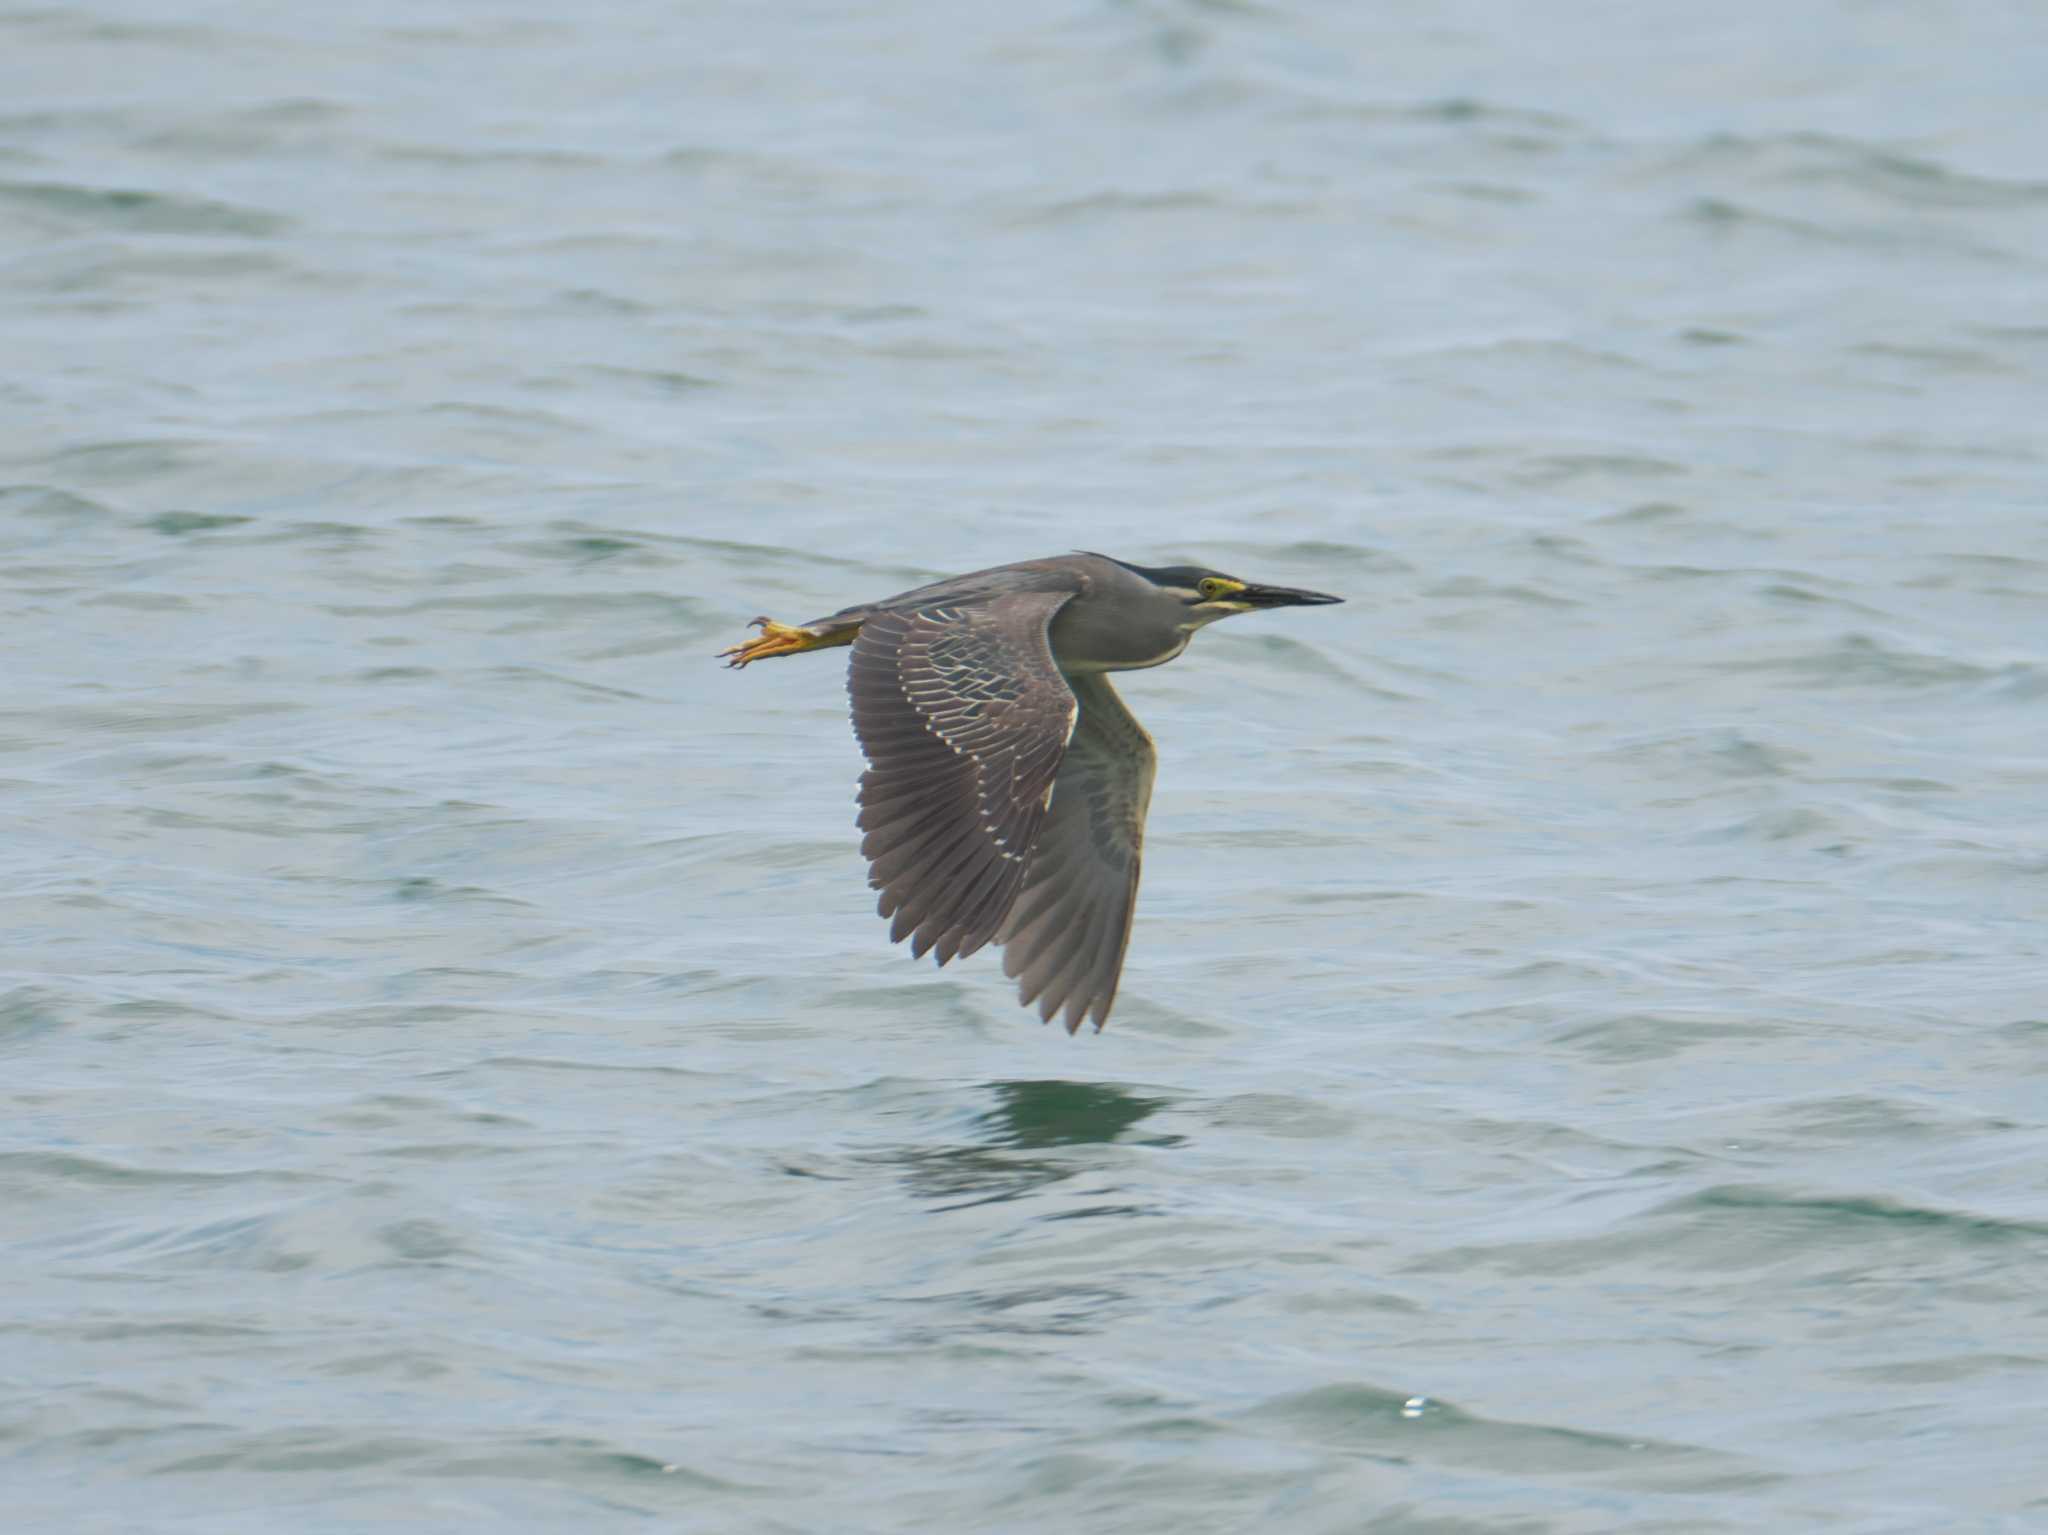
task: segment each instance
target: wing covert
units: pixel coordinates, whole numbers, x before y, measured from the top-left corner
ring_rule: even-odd
[[[989,603],[941,603],[909,611],[884,610],[867,616],[853,645],[848,682],[855,730],[870,765],[862,777],[858,823],[881,915],[892,918],[891,942],[909,938],[916,956],[935,949],[940,964],[990,942],[1021,887],[1078,710],[1074,694],[1054,662],[1046,630],[1069,592],[1024,592]]]

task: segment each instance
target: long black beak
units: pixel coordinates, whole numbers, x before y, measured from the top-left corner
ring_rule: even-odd
[[[1243,591],[1233,594],[1234,600],[1245,602],[1255,608],[1275,608],[1288,606],[1333,604],[1343,602],[1343,598],[1315,591],[1257,584],[1248,584]]]

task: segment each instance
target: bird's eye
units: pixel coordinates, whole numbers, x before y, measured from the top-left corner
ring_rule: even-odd
[[[1231,589],[1231,584],[1223,580],[1211,577],[1200,579],[1197,590],[1204,599],[1212,600],[1223,595]]]

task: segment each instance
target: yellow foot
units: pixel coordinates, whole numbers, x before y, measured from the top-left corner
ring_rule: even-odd
[[[753,620],[751,626],[761,631],[759,637],[730,647],[718,653],[721,658],[729,658],[728,667],[742,668],[754,661],[781,655],[798,653],[821,647],[829,642],[807,630],[782,624],[763,616]]]

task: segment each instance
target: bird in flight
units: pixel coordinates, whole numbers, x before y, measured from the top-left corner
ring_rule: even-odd
[[[1112,690],[1106,673],[1159,666],[1180,656],[1197,630],[1221,618],[1264,609],[1340,602],[1324,593],[1257,584],[1198,566],[1143,567],[1089,552],[960,575],[794,626],[756,618],[758,636],[719,653],[734,668],[774,657],[849,644],[852,724],[869,765],[862,777],[857,821],[880,914],[892,920],[891,942],[909,939],[915,957],[933,951],[939,965],[995,942],[1025,1007],[1036,1003],[1044,1022],[1060,1013],[1070,1035],[1088,1018],[1100,1030],[1113,1005],[1129,935],[1155,760],[1154,743]]]

